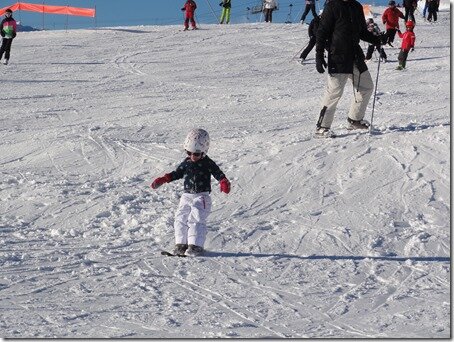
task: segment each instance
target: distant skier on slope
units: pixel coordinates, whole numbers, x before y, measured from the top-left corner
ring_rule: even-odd
[[[173,254],[178,255],[183,255],[194,256],[202,254],[207,231],[206,226],[207,219],[211,211],[211,175],[219,181],[221,192],[228,194],[230,191],[230,183],[217,164],[207,156],[210,140],[208,133],[202,129],[193,129],[188,134],[183,145],[188,155],[176,170],[154,180],[151,186],[154,190],[166,183],[183,178],[184,178],[184,192],[181,196],[174,223],[176,245]]]
[[[382,21],[386,26],[386,34],[387,38],[386,43],[391,46],[394,41],[396,33],[399,28],[399,18],[404,19],[404,15],[396,6],[396,1],[392,0],[388,2],[389,7],[382,13]]]
[[[0,48],[0,61],[3,57],[3,54],[5,54],[5,59],[3,63],[6,65],[9,61],[12,42],[16,35],[17,26],[16,22],[12,16],[12,10],[8,8],[5,12],[5,17],[2,21],[0,25],[0,33],[2,37],[2,44]]]
[[[195,20],[195,11],[197,8],[197,6],[194,0],[187,0],[182,9],[180,10],[185,11],[185,13],[184,30],[188,30],[189,26],[189,22],[191,22],[191,25],[193,30],[197,29],[196,23]]]
[[[224,0],[218,5],[222,6],[222,10],[220,20],[220,24],[224,24],[224,19],[226,24],[229,24],[230,20],[231,6],[231,0]]]

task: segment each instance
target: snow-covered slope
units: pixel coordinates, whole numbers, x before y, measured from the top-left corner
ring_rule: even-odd
[[[131,337],[140,338],[223,337],[246,338],[284,337],[303,338],[428,337],[445,338],[450,336],[450,12],[442,12],[436,25],[417,20],[415,52],[410,54],[406,71],[396,72],[398,48],[387,48],[389,62],[381,63],[374,120],[378,135],[345,132],[346,112],[353,94],[349,85],[339,105],[333,128],[343,136],[330,140],[312,139],[326,77],[316,72],[312,52],[303,66],[294,58],[307,41],[307,27],[297,24],[202,25],[199,31],[182,32],[179,26],[143,27],[21,33],[14,42],[10,66],[1,65],[0,170],[0,336],[12,338],[51,337]],[[163,258],[158,251],[173,247],[173,215],[183,188],[181,182],[168,183],[155,192],[148,187],[152,179],[174,169],[184,157],[181,145],[188,130],[195,127],[207,128],[212,138],[209,156],[219,163],[232,182],[232,193],[224,195],[213,180],[213,205],[206,246],[210,252],[204,258]],[[378,60],[368,63],[375,81]]]

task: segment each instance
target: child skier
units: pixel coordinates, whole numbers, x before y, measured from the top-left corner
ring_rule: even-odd
[[[187,0],[182,9],[180,10],[185,11],[185,13],[184,30],[188,30],[189,26],[189,22],[190,20],[191,24],[193,30],[197,29],[195,19],[195,11],[197,7],[195,1],[191,0]]]
[[[398,57],[399,62],[399,66],[395,69],[398,70],[403,70],[406,66],[406,61],[408,56],[409,50],[414,51],[415,39],[415,35],[413,31],[414,27],[415,26],[413,21],[409,20],[406,23],[406,28],[407,28],[406,32],[402,34],[400,30],[398,30],[398,34],[399,36],[402,40],[401,50]]]
[[[230,19],[231,7],[231,0],[224,0],[218,5],[223,7],[220,19],[220,24],[224,24],[224,19],[226,22],[226,24],[229,24]]]
[[[183,145],[188,155],[182,163],[178,166],[176,170],[161,177],[156,178],[151,185],[152,189],[156,189],[165,183],[184,178],[184,192],[181,197],[177,211],[176,210],[174,225],[176,246],[175,244],[174,255],[185,255],[194,256],[202,254],[204,250],[203,248],[207,231],[206,226],[206,222],[211,210],[211,175],[220,182],[220,191],[228,194],[230,191],[230,183],[216,163],[207,156],[210,140],[208,133],[202,129],[193,129],[188,134]]]
[[[369,44],[366,55],[365,60],[367,63],[372,57],[372,55],[375,49],[380,52],[380,57],[385,63],[387,60],[387,56],[383,48],[379,45]],[[372,33],[376,36],[380,36],[380,37],[384,35],[381,31],[377,24],[374,22],[373,18],[370,18],[366,20],[366,22],[368,31]]]
[[[7,65],[10,57],[10,52],[13,39],[16,37],[16,32],[17,26],[16,21],[12,18],[12,9],[7,9],[5,12],[5,17],[2,21],[0,25],[0,33],[2,37],[2,44],[0,48],[0,61],[3,57],[3,54],[5,54],[5,59],[3,63]]]

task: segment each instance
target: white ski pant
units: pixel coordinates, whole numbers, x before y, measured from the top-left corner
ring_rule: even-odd
[[[204,246],[207,230],[206,225],[207,219],[211,211],[212,202],[209,192],[201,192],[203,193],[193,194],[185,193],[181,196],[178,208],[175,215],[174,230],[175,228],[175,244],[191,244],[203,247]]]
[[[323,115],[321,112],[321,122],[319,122],[321,127],[330,128],[332,124],[337,105],[343,93],[346,83],[349,78],[352,81],[354,92],[348,115],[349,118],[353,120],[363,120],[368,103],[373,92],[374,86],[370,72],[367,70],[361,74],[355,65],[353,69],[353,74],[334,74],[328,75],[328,80],[324,95],[322,99],[322,108],[327,107]]]

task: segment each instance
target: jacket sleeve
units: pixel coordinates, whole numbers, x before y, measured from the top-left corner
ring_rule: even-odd
[[[331,8],[330,3],[328,3],[325,8],[318,27],[316,35],[316,53],[323,55],[327,44],[327,39],[332,35],[334,27],[334,19],[332,7]]]
[[[210,160],[209,166],[210,172],[216,180],[220,181],[222,179],[226,177],[217,164],[212,160]]]
[[[170,173],[171,177],[172,177],[172,181],[180,179],[184,177],[186,166],[186,160],[185,160],[178,166],[176,170]]]
[[[410,43],[412,48],[414,48],[415,44],[416,37],[414,33],[413,35],[412,33]]]

